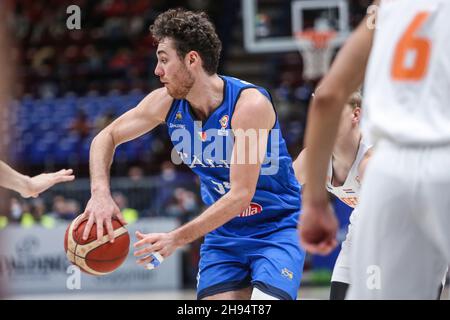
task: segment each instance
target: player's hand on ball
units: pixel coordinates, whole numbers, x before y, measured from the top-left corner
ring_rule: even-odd
[[[42,174],[29,178],[28,183],[28,187],[24,190],[20,192],[22,197],[26,198],[31,197],[37,198],[39,194],[45,191],[54,185],[58,183],[66,182],[74,180],[73,169],[64,169],[57,172],[51,173],[46,173]]]
[[[134,257],[142,257],[137,260],[137,264],[142,265],[148,269],[152,269],[161,263],[163,259],[167,258],[169,256],[176,250],[178,246],[175,238],[172,233],[155,233],[143,234],[136,230],[136,236],[138,240],[134,245],[135,250]],[[155,259],[160,261],[154,261]],[[153,266],[152,268],[148,267]]]
[[[313,205],[306,201],[303,204],[303,212],[300,219],[298,228],[300,235],[300,242],[305,250],[313,254],[327,255],[337,246],[336,235],[338,228],[338,223],[333,210],[329,202],[327,201],[322,204],[317,205]]]
[[[83,240],[87,239],[91,229],[95,222],[96,228],[97,240],[101,239],[105,233],[104,228],[106,228],[106,233],[108,234],[110,242],[114,243],[114,233],[112,223],[111,221],[112,217],[116,217],[123,226],[127,224],[123,217],[121,212],[109,193],[105,194],[101,194],[93,195],[88,202],[85,210],[82,214],[83,218],[78,220],[77,224],[86,219],[88,220],[83,235]]]

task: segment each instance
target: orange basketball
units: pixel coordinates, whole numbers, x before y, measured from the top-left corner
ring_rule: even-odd
[[[125,260],[129,251],[130,239],[128,231],[117,219],[113,218],[112,223],[114,231],[115,237],[114,243],[110,243],[105,229],[105,234],[100,242],[96,241],[97,237],[96,232],[96,226],[94,223],[87,240],[83,240],[82,237],[87,220],[84,220],[75,230],[74,227],[75,222],[82,217],[80,215],[69,225],[65,233],[64,246],[68,259],[73,264],[77,266],[83,271],[90,274],[98,276],[107,274],[118,268]]]

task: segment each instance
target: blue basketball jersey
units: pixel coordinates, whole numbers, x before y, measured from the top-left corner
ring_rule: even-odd
[[[205,205],[211,205],[230,190],[230,170],[231,156],[234,143],[234,137],[231,126],[231,122],[236,104],[243,90],[254,87],[272,102],[270,94],[265,89],[232,77],[220,76],[224,83],[224,97],[222,103],[203,122],[197,121],[191,106],[187,100],[174,100],[166,118],[169,134],[176,151],[184,163],[190,167],[199,178],[201,183],[201,195]],[[292,165],[292,161],[281,133],[278,118],[269,135],[266,156],[262,165],[254,196],[249,207],[231,220],[211,233],[229,236],[263,236],[274,231],[285,228],[296,227],[300,209],[300,187],[295,177]]]

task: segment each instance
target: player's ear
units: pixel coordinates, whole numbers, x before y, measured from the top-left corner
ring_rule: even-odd
[[[187,53],[186,57],[187,63],[189,66],[193,66],[198,63],[199,63],[200,59],[198,52],[194,51],[191,51]]]
[[[357,107],[353,110],[353,119],[355,122],[359,122],[361,118],[361,108]]]

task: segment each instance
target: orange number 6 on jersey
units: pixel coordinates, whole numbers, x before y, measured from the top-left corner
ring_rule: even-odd
[[[419,81],[425,76],[430,58],[431,44],[431,40],[424,38],[417,37],[417,30],[421,28],[429,16],[430,12],[421,12],[416,15],[406,31],[402,36],[396,48],[392,69],[392,79],[400,81]],[[414,63],[407,65],[408,53],[416,52]]]

